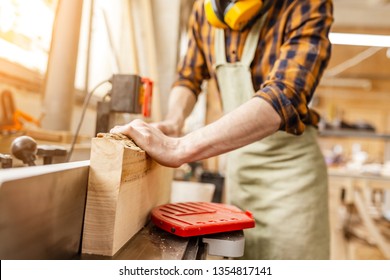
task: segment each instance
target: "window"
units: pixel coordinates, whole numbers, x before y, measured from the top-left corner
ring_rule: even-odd
[[[53,25],[57,0],[1,0],[0,5],[0,58],[19,64],[31,70],[37,71],[41,74],[45,73],[47,65],[48,53],[50,46]],[[7,69],[0,69],[3,73]]]

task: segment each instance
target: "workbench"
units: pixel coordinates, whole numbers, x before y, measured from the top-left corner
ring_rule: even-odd
[[[133,237],[129,242],[125,244],[119,252],[112,257],[96,255],[82,254],[77,255],[75,259],[90,260],[99,260],[103,259],[108,260],[112,259],[113,260],[187,260],[204,259],[206,254],[204,245],[198,237],[186,238],[173,235],[158,228],[150,222]]]
[[[350,216],[353,208],[356,210],[364,226],[368,233],[369,237],[378,248],[382,252],[386,259],[390,259],[390,244],[387,240],[386,236],[382,233],[380,229],[376,224],[375,217],[370,214],[370,210],[373,206],[373,192],[376,190],[380,190],[383,192],[390,190],[390,176],[363,173],[350,171],[344,168],[329,168],[328,172],[331,185],[334,187],[339,188],[341,194],[341,203],[339,207],[344,206]],[[341,221],[343,230],[345,235],[353,234],[353,229],[348,225],[348,221]],[[383,183],[381,184],[376,184],[374,188],[370,185],[374,183]]]

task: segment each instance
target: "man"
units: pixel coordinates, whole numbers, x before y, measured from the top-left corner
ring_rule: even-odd
[[[229,8],[243,1],[227,1],[197,0],[194,5],[189,24],[189,35],[188,50],[178,69],[178,78],[170,94],[169,111],[165,120],[159,123],[149,124],[136,120],[126,125],[113,128],[110,132],[126,134],[160,164],[172,167],[229,152],[226,173],[226,182],[229,202],[254,214],[257,227],[245,231],[246,243],[244,259],[329,259],[329,230],[327,200],[327,179],[326,166],[316,140],[316,127],[320,116],[307,106],[330,57],[330,45],[328,34],[332,21],[332,2],[328,0],[302,0],[248,1],[260,3],[252,18],[240,22],[240,15],[236,16]],[[217,79],[225,115],[215,122],[181,137],[171,137],[179,136],[185,119],[193,109],[202,81],[212,78]],[[223,18],[230,14],[234,19]]]

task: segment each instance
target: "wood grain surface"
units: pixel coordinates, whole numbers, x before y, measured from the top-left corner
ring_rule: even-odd
[[[112,256],[135,234],[147,223],[151,209],[155,206],[169,202],[172,177],[173,173],[171,169],[162,166],[155,162],[129,139],[124,136],[108,134],[102,134],[92,140],[91,159],[83,238],[82,253]]]

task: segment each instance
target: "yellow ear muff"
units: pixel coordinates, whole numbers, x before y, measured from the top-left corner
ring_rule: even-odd
[[[206,17],[206,18],[210,24],[218,28],[227,28],[227,25],[222,22],[218,17],[216,14],[212,5],[212,0],[207,0],[204,2],[204,6]]]
[[[238,1],[233,5],[229,6],[229,10],[225,11],[224,17],[224,21],[231,29],[235,30],[239,30],[243,28],[246,24],[258,14],[263,4],[261,0],[247,0],[243,1]]]

